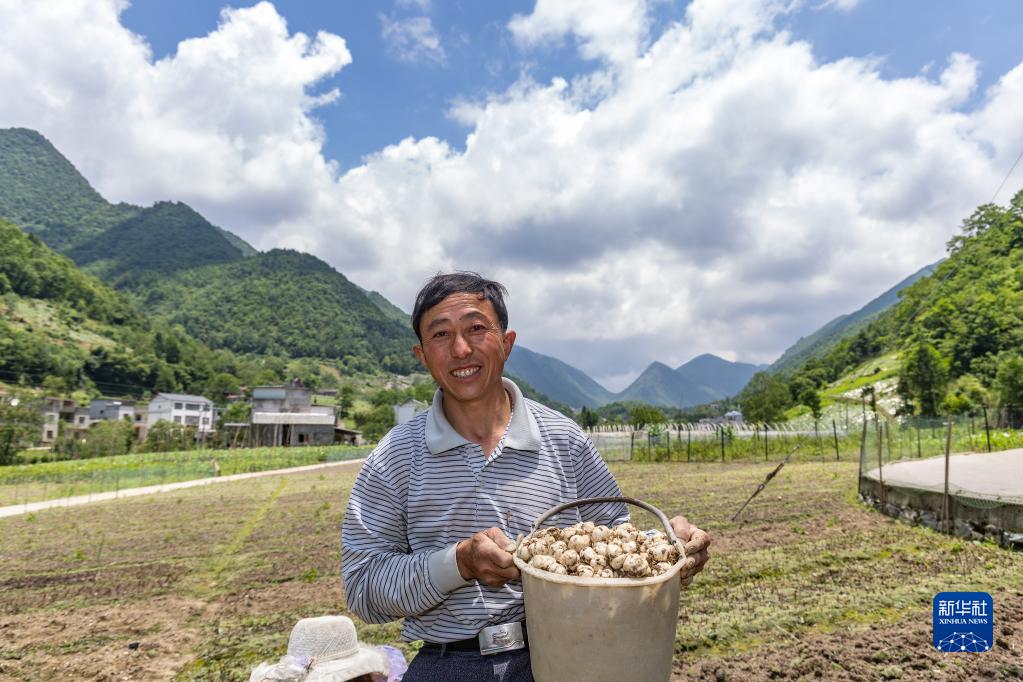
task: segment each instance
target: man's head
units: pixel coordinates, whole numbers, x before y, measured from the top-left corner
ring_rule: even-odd
[[[434,307],[453,294],[477,294],[481,300],[490,301],[496,314],[502,333],[508,330],[508,315],[504,300],[507,290],[502,284],[485,278],[474,272],[460,271],[447,274],[439,274],[430,279],[418,293],[412,314],[412,325],[417,336],[422,344],[423,336],[420,327],[423,315],[430,309]]]
[[[426,284],[417,297],[413,315],[413,325],[420,341],[413,349],[414,354],[428,370],[444,393],[446,409],[457,403],[474,403],[503,396],[504,390],[501,381],[504,364],[515,342],[515,332],[507,330],[507,312],[502,298],[506,291],[503,286],[473,273],[459,272],[435,277]]]

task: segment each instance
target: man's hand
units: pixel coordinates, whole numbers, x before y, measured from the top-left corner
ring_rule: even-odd
[[[470,538],[459,542],[456,548],[456,557],[458,569],[462,577],[467,580],[476,579],[490,587],[500,587],[508,581],[519,578],[519,572],[514,564],[511,552],[515,547],[515,543],[511,540],[497,527],[492,527],[482,532],[477,533]]]
[[[709,557],[708,549],[711,543],[711,536],[704,531],[690,524],[684,516],[676,516],[670,520],[675,534],[683,542],[686,557],[681,570],[682,585],[687,585],[691,583],[694,576],[702,570]]]

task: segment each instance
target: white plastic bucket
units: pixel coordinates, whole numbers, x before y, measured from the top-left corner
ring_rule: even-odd
[[[533,526],[534,533],[548,517],[568,508],[597,502],[625,502],[647,509],[661,520],[670,539],[679,550],[680,558],[667,573],[648,578],[593,578],[559,575],[532,567],[515,555],[514,559],[522,578],[532,673],[537,682],[561,682],[575,680],[618,682],[623,680],[662,682],[671,676],[679,602],[681,566],[685,559],[683,547],[664,514],[651,505],[628,497],[586,498],[554,508],[543,514]]]

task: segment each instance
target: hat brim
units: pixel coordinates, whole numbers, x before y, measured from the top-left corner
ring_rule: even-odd
[[[389,669],[389,664],[385,653],[377,648],[359,643],[357,652],[344,658],[325,662],[314,665],[306,678],[305,682],[344,682],[352,678],[367,674],[374,673],[387,676]]]

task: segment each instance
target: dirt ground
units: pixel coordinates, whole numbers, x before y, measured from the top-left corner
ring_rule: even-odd
[[[676,641],[676,680],[874,679],[1023,680],[1023,556],[988,544],[965,542],[893,521],[855,503],[854,465],[790,465],[735,523],[730,517],[771,467],[767,465],[614,465],[623,490],[673,513],[683,511],[715,535],[713,559],[684,597]],[[344,612],[338,553],[340,520],[354,471],[276,477],[0,520],[0,680],[245,680],[254,664],[283,655],[292,624],[302,617]],[[983,590],[995,597],[996,644],[984,654],[941,654],[931,647],[931,598],[944,590]],[[398,643],[399,625],[359,625],[360,638],[371,643]],[[402,645],[410,656],[416,646]]]

